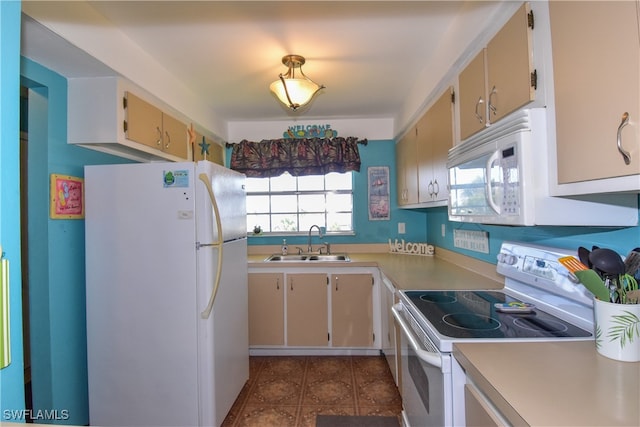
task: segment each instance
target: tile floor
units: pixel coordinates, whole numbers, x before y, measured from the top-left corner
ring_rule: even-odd
[[[223,427],[243,427],[248,426],[273,427],[314,427],[316,415],[320,414],[333,415],[364,415],[397,416],[400,422],[401,399],[384,356],[251,356],[250,361],[250,377],[223,423]]]

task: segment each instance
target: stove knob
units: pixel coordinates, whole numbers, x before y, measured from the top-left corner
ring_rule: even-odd
[[[513,255],[508,254],[504,253],[499,253],[498,256],[498,262],[503,263],[509,265],[515,265],[517,261],[517,258]]]

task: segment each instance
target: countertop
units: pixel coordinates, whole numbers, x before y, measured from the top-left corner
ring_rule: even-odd
[[[473,259],[441,249],[437,249],[438,256],[425,256],[385,253],[364,253],[348,252],[351,262],[329,262],[313,263],[312,266],[325,268],[334,267],[379,267],[385,276],[389,278],[398,289],[412,289],[416,290],[429,289],[501,289],[504,285],[504,281],[495,272],[495,265]],[[265,262],[264,259],[269,255],[261,254],[252,254],[248,256],[249,268],[289,268],[305,266],[311,267],[310,262]],[[475,271],[460,266],[462,265],[475,267]]]
[[[453,354],[479,389],[491,400],[507,419],[515,425],[544,426],[640,426],[640,362],[635,363],[614,361],[598,354],[593,341],[526,343],[481,343],[455,344]]]

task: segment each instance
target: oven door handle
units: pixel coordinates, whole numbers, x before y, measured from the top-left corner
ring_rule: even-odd
[[[436,352],[430,352],[424,349],[419,345],[417,340],[410,328],[405,321],[399,311],[403,309],[401,304],[395,304],[391,309],[394,317],[401,327],[405,335],[419,358],[430,365],[434,366],[438,368],[442,368],[442,359],[440,354]]]

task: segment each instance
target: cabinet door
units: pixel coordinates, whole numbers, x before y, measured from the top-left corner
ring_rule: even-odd
[[[224,166],[224,148],[220,145],[208,138],[196,132],[196,137],[193,148],[193,160],[196,161],[205,160],[205,159],[217,164]],[[202,147],[203,139],[205,144],[208,144],[208,152],[205,157]]]
[[[485,400],[479,393],[474,386],[465,383],[464,390],[465,400],[464,404],[465,408],[465,421],[467,426],[472,426],[497,427],[509,425]]]
[[[418,202],[418,181],[416,143],[416,128],[412,128],[396,145],[396,170],[398,183],[397,190],[397,199],[399,205],[414,204]]]
[[[431,134],[432,144],[432,160],[434,185],[433,186],[433,201],[443,201],[448,200],[449,193],[447,188],[448,182],[448,170],[446,166],[449,150],[454,146],[452,89],[444,92],[430,110],[430,119],[433,123],[433,129]]]
[[[465,139],[485,128],[487,123],[486,110],[486,81],[485,58],[485,49],[483,49],[465,68],[459,75],[459,95],[460,125],[461,141]]]
[[[125,110],[125,135],[127,139],[139,143],[161,150],[162,148],[162,111],[138,97],[129,92],[125,92],[126,107]]]
[[[532,54],[532,38],[531,29],[528,24],[529,3],[524,3],[512,17],[493,38],[487,46],[487,61],[488,119],[490,123],[498,120],[533,100],[535,95],[535,90],[531,83],[531,75],[533,71]]]
[[[453,145],[453,115],[451,97],[451,90],[446,90],[428,110],[418,124],[417,150],[419,185],[419,203],[444,201],[448,199],[447,180],[448,172],[446,166],[448,151]]]
[[[284,273],[251,273],[248,275],[249,309],[249,345],[284,345]]]
[[[549,2],[551,29],[555,95],[558,180],[560,184],[640,174],[640,46],[637,13],[638,2],[628,1],[601,1],[597,2]],[[622,148],[630,153],[630,165],[626,164],[617,147],[617,133],[624,113],[629,113],[630,121],[620,132]]]
[[[287,346],[328,346],[329,339],[328,322],[328,298],[327,293],[328,279],[325,273],[311,273],[307,274],[287,274]]]
[[[432,135],[434,123],[432,121],[428,110],[421,118],[416,125],[417,129],[416,136],[416,150],[418,181],[418,199],[419,203],[431,202],[433,199],[433,169],[432,158],[433,154]]]
[[[332,346],[337,347],[372,347],[374,342],[373,331],[373,276],[369,274],[336,274],[331,276],[332,295],[331,300],[332,324]]]
[[[188,159],[188,137],[186,124],[169,115],[164,113],[162,118],[163,128],[163,132],[162,151],[178,157],[182,159]]]

